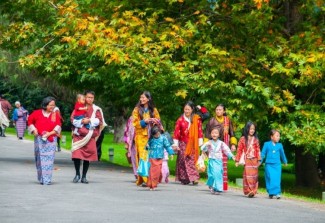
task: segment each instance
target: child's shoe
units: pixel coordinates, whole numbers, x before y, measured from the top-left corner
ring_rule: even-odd
[[[276,199],[281,199],[281,196],[280,195],[276,195]]]
[[[269,199],[273,199],[273,195],[269,195]]]

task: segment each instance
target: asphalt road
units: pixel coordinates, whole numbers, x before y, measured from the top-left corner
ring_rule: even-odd
[[[260,194],[255,198],[250,199],[243,196],[240,190],[231,189],[221,195],[211,195],[205,185],[201,183],[197,186],[183,186],[178,183],[160,184],[157,191],[150,191],[146,188],[136,186],[130,168],[124,168],[101,162],[91,163],[88,175],[89,184],[73,183],[74,170],[69,151],[56,152],[55,167],[52,184],[46,187],[37,183],[33,149],[33,142],[25,140],[19,141],[13,136],[0,137],[0,223],[15,222],[33,223],[38,222],[137,222],[141,223],[152,222],[158,223],[175,222],[212,222],[233,223],[249,222],[278,223],[282,222],[289,223],[325,223],[325,204],[315,204],[283,198],[279,200],[274,199],[270,200],[265,194]]]

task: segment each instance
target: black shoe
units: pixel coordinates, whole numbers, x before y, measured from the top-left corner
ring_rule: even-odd
[[[269,195],[269,198],[272,199],[273,199],[273,195]]]
[[[58,152],[62,151],[61,150],[61,148],[58,148]]]
[[[88,184],[89,183],[86,178],[87,177],[82,177],[81,182],[82,183]]]
[[[80,176],[78,175],[76,175],[73,180],[73,183],[78,183],[80,179]]]

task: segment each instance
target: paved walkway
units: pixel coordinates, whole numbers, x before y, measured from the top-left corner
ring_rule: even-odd
[[[88,176],[89,184],[71,183],[74,176],[74,168],[68,150],[56,154],[53,182],[51,186],[43,186],[37,183],[33,151],[33,142],[25,140],[19,141],[13,136],[8,136],[4,138],[0,137],[0,223],[15,222],[33,223],[38,222],[136,222],[142,223],[151,222],[159,223],[174,222],[218,222],[227,223],[233,222],[294,223],[304,222],[325,223],[325,204],[315,205],[303,202],[299,202],[287,199],[271,200],[264,195],[259,195],[255,198],[251,199],[244,197],[240,191],[231,190],[221,195],[211,195],[204,184],[196,186],[183,186],[177,183],[160,184],[157,191],[150,191],[146,188],[135,186],[130,168],[124,168],[101,162],[91,164]]]

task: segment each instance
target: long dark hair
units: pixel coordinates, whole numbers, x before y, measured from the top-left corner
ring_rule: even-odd
[[[193,101],[187,101],[184,106],[183,108],[185,108],[185,106],[187,106],[191,107],[192,111],[190,118],[190,122],[192,123],[193,117],[195,113],[196,109],[195,111],[195,105]]]
[[[216,105],[214,110],[216,110],[216,108],[220,106],[221,107],[225,110],[224,111],[223,116],[227,116],[226,109],[225,105],[221,103],[221,104]]]
[[[145,97],[149,99],[148,104],[149,113],[151,118],[155,117],[154,116],[154,110],[155,106],[153,100],[149,91],[145,91],[140,95],[145,95]],[[142,103],[139,101],[136,106],[138,108],[139,114],[141,119],[143,119],[144,110],[144,106],[140,104]]]
[[[256,128],[257,130],[256,124],[251,121],[248,121],[245,126],[242,134],[245,138],[245,142],[247,146],[248,141],[249,131],[251,126],[254,125],[255,127],[255,131],[253,135],[257,140],[258,138],[257,133]]]

